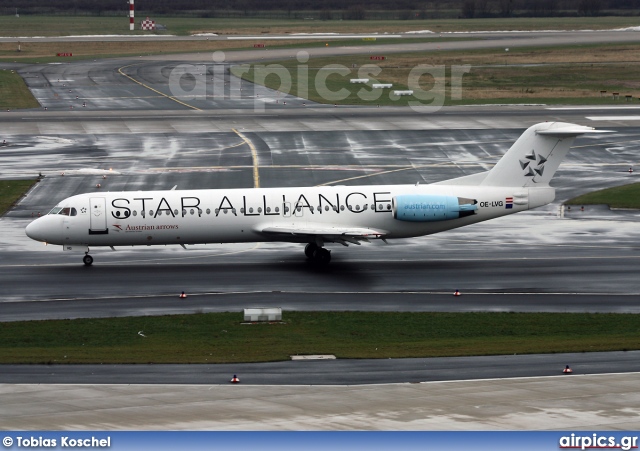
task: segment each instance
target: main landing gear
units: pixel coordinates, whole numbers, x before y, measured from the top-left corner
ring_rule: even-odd
[[[93,257],[89,255],[89,251],[87,248],[87,252],[86,252],[84,257],[83,258],[83,262],[85,266],[91,266],[93,262]]]
[[[305,246],[304,252],[306,256],[314,263],[320,266],[327,266],[331,260],[331,256],[330,251],[314,243],[310,243]]]

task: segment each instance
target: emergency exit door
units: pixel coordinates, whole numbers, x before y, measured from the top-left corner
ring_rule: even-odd
[[[90,225],[89,234],[108,234],[106,211],[106,199],[101,197],[96,198],[90,198]]]

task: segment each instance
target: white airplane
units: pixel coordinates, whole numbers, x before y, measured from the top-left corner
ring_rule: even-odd
[[[80,194],[64,199],[46,215],[31,222],[26,228],[26,234],[34,240],[61,245],[67,250],[85,250],[84,264],[88,266],[93,263],[88,247],[102,246],[169,245],[279,241],[306,244],[305,255],[318,264],[329,264],[331,253],[324,247],[326,243],[358,244],[374,239],[384,240],[428,235],[546,205],[555,199],[555,191],[549,182],[577,136],[582,134],[604,132],[588,127],[563,122],[539,123],[528,128],[490,171],[427,185],[324,186],[318,187],[187,190],[113,192]]]

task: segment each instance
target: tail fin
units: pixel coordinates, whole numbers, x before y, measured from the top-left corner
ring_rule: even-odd
[[[490,171],[480,184],[482,186],[519,187],[544,186],[548,184],[573,143],[577,136],[586,133],[602,133],[607,131],[596,130],[592,128],[569,123],[557,122],[535,124],[527,129]]]

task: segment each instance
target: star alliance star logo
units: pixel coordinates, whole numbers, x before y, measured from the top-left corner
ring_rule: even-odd
[[[525,155],[524,159],[519,160],[521,167],[525,172],[525,177],[532,177],[532,181],[536,182],[535,177],[538,176],[542,176],[544,172],[544,164],[548,159],[541,155],[536,155],[535,150],[532,150],[529,154]]]
[[[83,214],[87,212],[87,211],[86,207],[82,207],[81,209],[81,213],[83,213]]]

